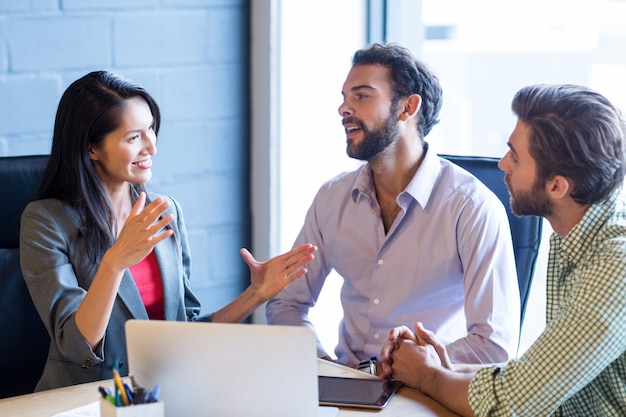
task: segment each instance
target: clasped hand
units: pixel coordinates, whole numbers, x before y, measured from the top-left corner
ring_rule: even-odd
[[[452,370],[453,367],[445,347],[436,337],[433,332],[425,329],[421,322],[416,322],[414,332],[404,325],[392,329],[389,334],[388,340],[384,345],[381,351],[381,361],[383,369],[381,377],[385,379],[394,378],[413,388],[420,389],[421,382],[420,377],[427,368],[442,367]]]

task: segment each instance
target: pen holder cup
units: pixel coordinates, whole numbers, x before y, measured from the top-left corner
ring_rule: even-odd
[[[105,399],[100,398],[100,407],[101,417],[164,417],[164,403],[161,401],[150,403],[134,405],[122,407],[117,407]]]

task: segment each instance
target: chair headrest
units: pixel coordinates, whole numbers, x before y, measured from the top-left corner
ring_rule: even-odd
[[[48,155],[30,155],[26,156],[20,156],[0,157],[0,202],[2,206],[0,210],[0,248],[17,248],[19,244],[19,225],[21,215],[25,207],[33,198],[40,184],[48,159]]]

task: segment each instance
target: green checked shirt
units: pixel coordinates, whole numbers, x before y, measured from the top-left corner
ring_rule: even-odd
[[[564,239],[555,234],[551,235],[547,277],[546,328],[529,350],[519,359],[510,361],[504,366],[485,368],[478,372],[470,384],[469,397],[471,408],[477,416],[626,416],[626,207],[620,198],[614,196],[607,202],[591,206],[583,218]]]

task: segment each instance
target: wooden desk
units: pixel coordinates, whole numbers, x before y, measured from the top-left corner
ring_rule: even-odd
[[[101,385],[106,385],[111,382],[98,381],[90,383],[8,398],[0,400],[0,417],[50,417],[61,412],[80,407],[99,400],[97,388]],[[422,416],[451,417],[456,416],[438,403],[415,390],[403,386],[382,411],[374,411],[346,408],[341,408],[337,417],[363,417],[369,415],[403,417],[418,417]],[[374,377],[354,369],[335,364],[327,361],[318,360],[318,374],[323,375],[352,377],[359,378],[374,378]]]
[[[391,399],[387,406],[381,411],[350,408],[341,408],[337,417],[364,417],[368,415],[380,417],[390,416],[399,417],[453,417],[458,415],[453,413],[434,400],[415,390],[407,387],[402,387]],[[376,377],[357,370],[330,362],[318,359],[318,375],[324,375],[360,378],[376,378]],[[0,401],[0,412],[2,410]]]

